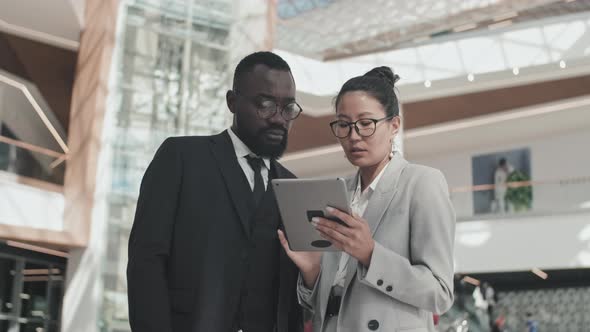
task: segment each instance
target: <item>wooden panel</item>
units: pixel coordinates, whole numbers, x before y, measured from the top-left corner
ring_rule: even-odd
[[[581,96],[590,93],[590,76],[576,77],[527,85],[447,97],[412,103],[404,104],[405,123],[406,129],[410,129],[427,126],[479,116],[535,105]]]
[[[455,121],[509,110],[582,96],[590,93],[590,76],[583,76],[514,87],[486,91],[403,104],[404,115],[403,122],[405,131],[421,127],[430,126],[451,121]],[[328,124],[335,117],[331,115],[316,117],[305,116],[303,113],[296,121],[292,130],[289,141],[288,153],[331,145],[336,142],[329,129]]]
[[[327,145],[337,144],[339,142],[332,134],[329,127],[329,123],[334,120],[334,115],[319,117],[306,116],[303,112],[295,121],[289,135],[289,142],[287,152],[294,152]]]

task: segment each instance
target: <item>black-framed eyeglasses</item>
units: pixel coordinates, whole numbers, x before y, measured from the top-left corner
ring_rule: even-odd
[[[301,113],[303,111],[301,107],[297,102],[293,101],[288,103],[282,107],[274,100],[268,98],[260,97],[261,96],[255,97],[247,96],[234,91],[238,95],[243,97],[250,101],[257,109],[257,113],[260,118],[264,119],[268,119],[273,117],[278,112],[280,107],[280,113],[283,118],[288,121],[296,119]]]
[[[344,120],[338,120],[334,121],[329,124],[333,134],[335,136],[338,138],[344,138],[348,137],[351,133],[352,127],[354,127],[358,135],[362,137],[367,137],[371,136],[375,133],[378,122],[394,118],[394,116],[390,116],[379,119],[363,118],[353,122],[349,122]]]

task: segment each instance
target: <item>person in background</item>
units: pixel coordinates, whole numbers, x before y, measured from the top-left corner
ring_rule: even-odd
[[[508,208],[505,196],[507,191],[507,179],[510,174],[513,170],[512,166],[510,166],[505,158],[501,158],[498,163],[498,165],[494,173],[494,201],[497,207],[491,211],[496,212],[504,213],[508,211]]]
[[[538,332],[538,324],[536,320],[534,320],[533,315],[531,312],[526,312],[526,332]]]

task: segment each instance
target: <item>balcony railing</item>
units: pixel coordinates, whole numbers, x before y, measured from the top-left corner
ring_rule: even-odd
[[[469,220],[487,218],[501,218],[528,215],[547,215],[576,212],[590,211],[590,176],[579,176],[567,178],[514,182],[501,185],[487,184],[482,185],[451,188],[451,199],[456,211],[458,220]]]
[[[0,170],[17,175],[63,185],[64,162],[67,158],[69,150],[66,143],[67,133],[35,85],[29,81],[0,69]]]

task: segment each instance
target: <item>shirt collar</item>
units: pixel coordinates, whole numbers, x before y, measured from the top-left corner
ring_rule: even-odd
[[[370,190],[370,192],[374,192],[377,187],[378,184],[386,169],[391,161],[389,161],[371,183],[371,184],[366,188]],[[357,177],[357,184],[356,191],[361,194],[361,180],[360,171]]]
[[[232,128],[230,128],[227,130],[233,145],[237,158],[244,158],[249,155],[251,156],[260,157],[252,152],[248,146],[235,134]],[[267,169],[270,169],[270,158],[262,157],[263,161]]]

